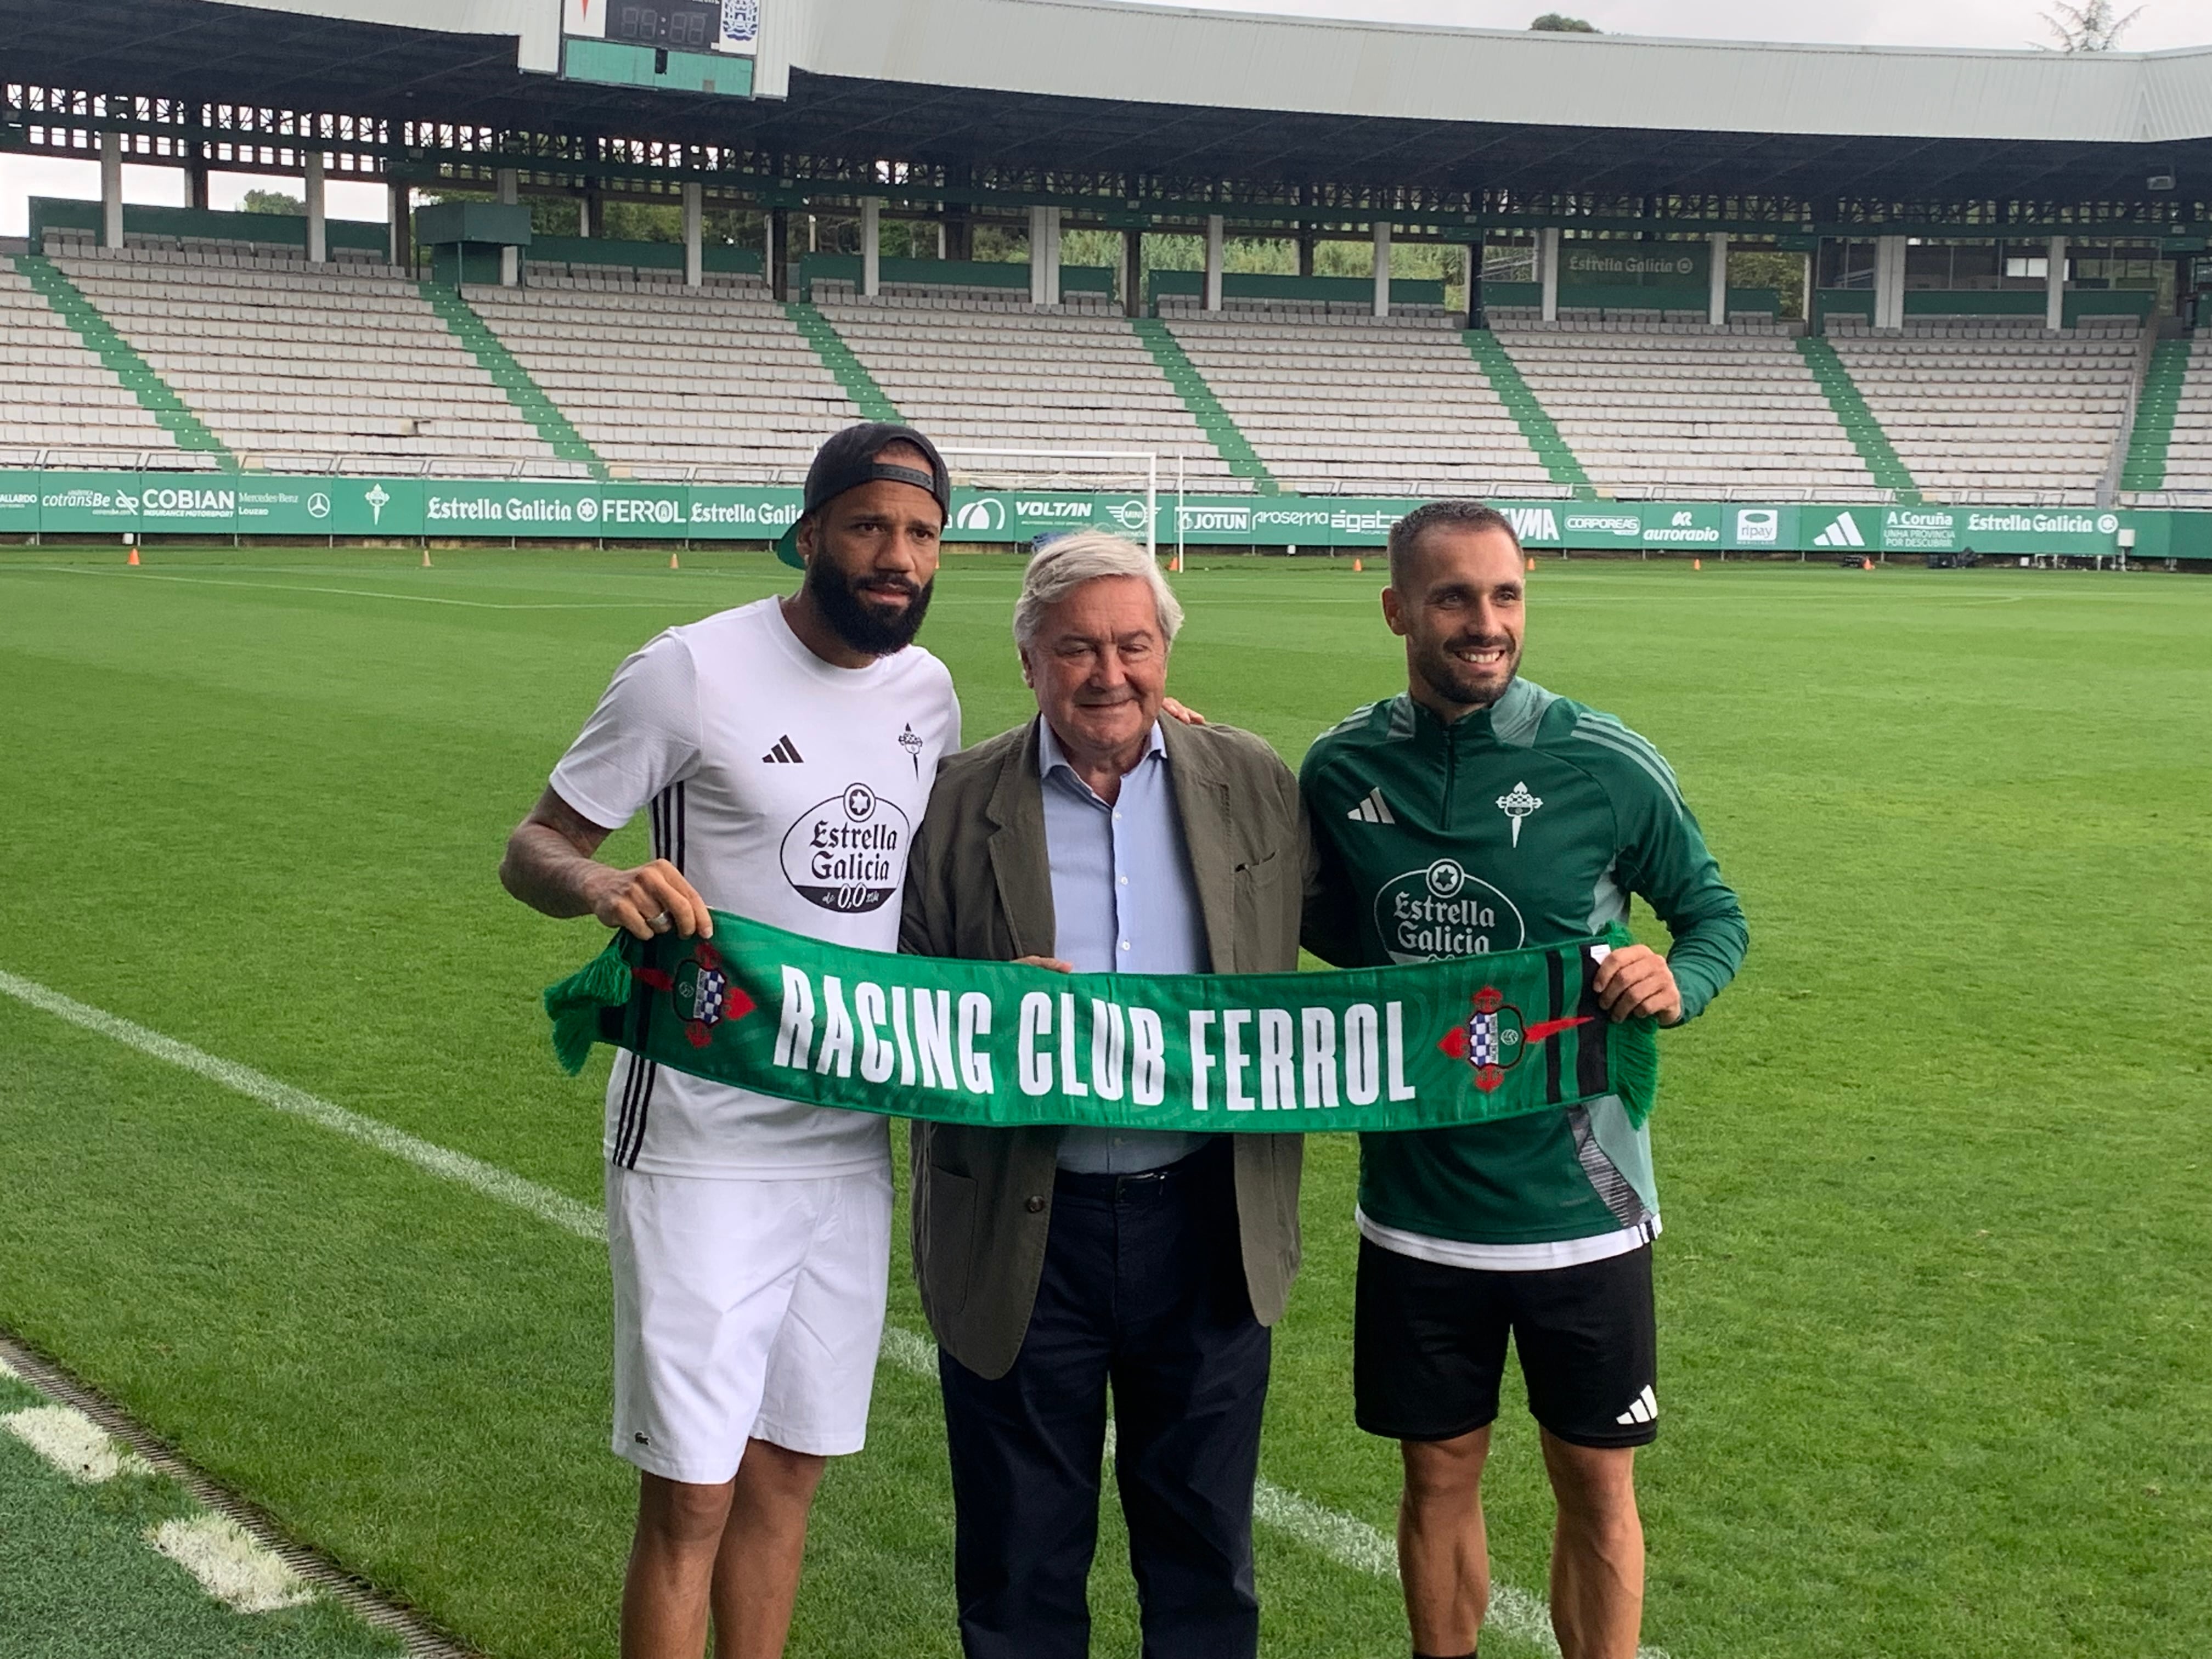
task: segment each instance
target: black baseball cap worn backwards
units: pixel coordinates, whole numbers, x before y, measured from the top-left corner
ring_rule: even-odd
[[[907,483],[932,493],[947,521],[951,514],[951,488],[948,469],[933,441],[911,426],[892,422],[868,422],[848,428],[824,442],[813,459],[805,482],[802,514],[774,544],[781,562],[802,569],[805,564],[796,546],[798,527],[819,509],[845,492],[876,480]],[[876,460],[876,456],[894,443],[908,445],[927,458],[931,471]]]

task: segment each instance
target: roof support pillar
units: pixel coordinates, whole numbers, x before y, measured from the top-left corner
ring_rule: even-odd
[[[880,292],[881,212],[884,203],[881,198],[865,198],[860,204],[861,295],[873,297]]]
[[[764,269],[769,281],[773,297],[781,301],[791,301],[789,215],[787,208],[773,207],[763,216]]]
[[[1372,227],[1374,260],[1372,313],[1376,318],[1386,318],[1389,315],[1392,223],[1387,219],[1376,219]]]
[[[121,247],[124,239],[122,182],[122,138],[119,133],[107,131],[100,135],[100,173],[101,226],[100,246],[112,248]]]
[[[1906,258],[1906,237],[1886,236],[1876,239],[1875,325],[1878,329],[1903,329],[1905,271]]]
[[[601,192],[586,185],[579,197],[579,237],[585,240],[605,236],[604,198]]]
[[[1730,237],[1724,231],[1710,234],[1709,324],[1718,326],[1727,323],[1728,264]]]
[[[404,269],[411,269],[413,265],[411,228],[411,187],[404,182],[392,180],[387,185],[388,203],[389,251],[392,264]]]
[[[1561,231],[1557,226],[1540,229],[1537,232],[1536,258],[1540,291],[1540,317],[1546,323],[1558,320]]]
[[[520,275],[520,248],[507,245],[501,249],[500,282],[502,286],[513,288],[519,285]],[[519,173],[514,168],[501,168],[495,174],[497,200],[502,204],[514,205],[519,204]]]
[[[1223,308],[1224,278],[1224,216],[1217,213],[1207,216],[1205,246],[1205,273],[1203,308],[1209,313],[1219,313]]]
[[[322,152],[311,150],[306,155],[303,183],[307,222],[307,256],[310,263],[321,264],[327,260],[325,158]]]
[[[2045,328],[2057,331],[2064,326],[2064,295],[2068,258],[2069,239],[2063,235],[2056,235],[2048,239]]]
[[[1059,306],[1061,302],[1061,210],[1057,206],[1036,205],[1030,209],[1029,256],[1031,304],[1041,306]]]
[[[687,287],[696,289],[703,284],[703,185],[696,180],[684,183],[682,188],[682,220],[684,241],[684,281]]]
[[[1125,314],[1132,318],[1144,316],[1144,295],[1142,290],[1142,230],[1133,228],[1124,230],[1122,284]]]
[[[186,206],[204,212],[210,207],[209,179],[210,169],[207,162],[205,148],[194,143],[187,148],[188,159],[185,167],[186,184]]]

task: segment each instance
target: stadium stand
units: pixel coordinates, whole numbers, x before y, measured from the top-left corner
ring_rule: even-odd
[[[2093,506],[2123,440],[2141,356],[2141,332],[2133,320],[2118,319],[2057,332],[1990,319],[1970,322],[1911,322],[1901,331],[1873,332],[1850,319],[1831,319],[1831,343],[1895,449],[1929,500],[1968,501],[2049,495],[2056,505]]]
[[[0,260],[0,358],[8,365],[9,397],[0,411],[0,466],[133,467],[148,464],[165,469],[216,465],[212,457],[187,453],[24,275],[6,260]]]
[[[1208,319],[1178,307],[1167,311],[1168,325],[1180,346],[1284,489],[1303,492],[1393,495],[1431,493],[1555,495],[1569,493],[1555,482],[1446,314],[1380,319],[1257,306]]]
[[[2212,336],[2201,334],[2185,347],[2188,356],[2165,459],[2163,485],[2167,490],[2212,495]]]
[[[1733,499],[1868,499],[1881,492],[1783,324],[1741,321],[1724,325],[1642,319],[1565,318],[1553,324],[1494,313],[1493,331],[1596,487],[1620,498],[1720,495]]]
[[[1141,339],[1109,300],[1080,297],[1051,308],[976,291],[892,292],[871,299],[835,298],[818,287],[817,306],[897,408],[940,441],[953,446],[1140,450],[1157,453],[1170,480],[1178,455],[1191,483],[1213,490],[1245,488]],[[979,457],[962,463],[970,471],[986,465]]]
[[[540,274],[531,288],[468,287],[465,300],[600,457],[636,476],[759,483],[799,481],[822,439],[863,414],[758,278],[716,276],[696,291],[656,274],[609,270],[562,276]]]
[[[106,252],[50,237],[54,264],[231,449],[274,471],[520,472],[545,477],[584,476],[578,463],[560,459],[400,271],[365,258],[318,268],[296,257],[230,243],[218,248],[128,246]]]

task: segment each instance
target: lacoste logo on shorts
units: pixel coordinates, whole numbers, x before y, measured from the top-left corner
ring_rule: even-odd
[[[803,763],[803,757],[788,735],[781,736],[771,750],[762,757],[765,763]]]
[[[634,1433],[633,1438],[635,1443],[641,1446],[650,1446],[651,1442],[648,1435],[641,1431]]]
[[[1656,1420],[1657,1411],[1654,1389],[1648,1384],[1626,1411],[1616,1416],[1616,1423],[1624,1425],[1649,1423]]]

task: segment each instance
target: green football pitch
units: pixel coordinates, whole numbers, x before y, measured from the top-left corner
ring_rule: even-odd
[[[1656,1139],[1668,1230],[1658,1248],[1664,1433],[1639,1464],[1652,1558],[1645,1641],[1677,1659],[2201,1655],[2212,1632],[2212,1255],[2207,1255],[2207,756],[2212,756],[2212,583],[2160,575],[1545,563],[1532,579],[1529,677],[1621,716],[1668,753],[1751,918],[1750,963],[1705,1020],[1667,1037]],[[623,653],[660,628],[775,591],[787,576],[762,555],[450,551],[158,551],[129,571],[112,549],[0,552],[0,1318],[305,1540],[500,1659],[609,1653],[634,1480],[610,1453],[605,1252],[571,1229],[37,1006],[42,987],[589,1207],[599,1202],[600,1057],[580,1083],[554,1068],[535,995],[596,947],[595,929],[527,913],[494,879],[501,844]],[[1279,1335],[1262,1468],[1273,1500],[1258,1540],[1265,1652],[1288,1659],[1402,1655],[1402,1617],[1375,1534],[1392,1525],[1395,1455],[1350,1423],[1352,1145],[1309,1141],[1305,1272]],[[792,1644],[797,1656],[953,1655],[950,1499],[933,1386],[887,1362],[867,1447],[825,1482]],[[1211,717],[1258,730],[1291,759],[1347,709],[1402,684],[1373,592],[1346,564],[1224,560],[1179,579],[1191,614],[1171,686]],[[973,738],[1026,714],[1006,626],[1018,568],[1002,556],[949,558],[924,641],[951,665]],[[1485,1655],[1540,1652],[1525,1597],[1543,1585],[1549,1520],[1532,1426],[1510,1390],[1489,1494],[1496,1576],[1516,1592]],[[1110,1502],[1094,1585],[1101,1654],[1135,1651],[1134,1603]],[[901,1253],[891,1321],[921,1329]],[[610,852],[641,857],[636,825]]]

